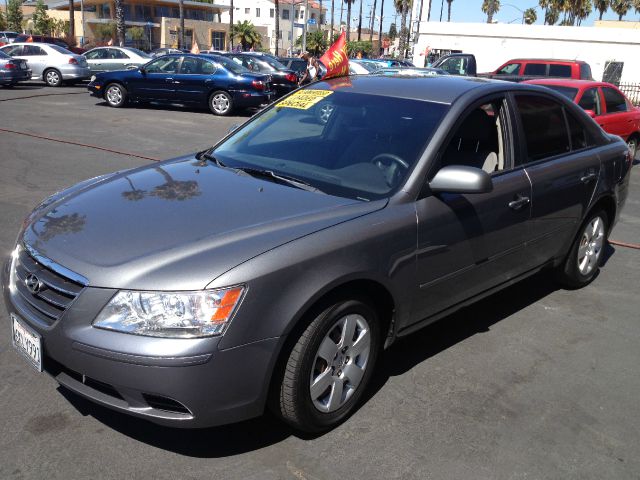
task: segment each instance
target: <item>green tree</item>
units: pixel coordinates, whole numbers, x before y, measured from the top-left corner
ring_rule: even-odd
[[[372,42],[364,41],[353,41],[347,43],[347,52],[350,57],[355,56],[359,51],[368,56],[371,55],[373,48]]]
[[[109,22],[107,23],[100,23],[95,25],[94,29],[95,35],[97,40],[101,42],[105,42],[113,38],[116,34],[116,30],[117,28],[115,22]]]
[[[408,34],[407,23],[407,16],[409,11],[410,5],[410,0],[394,0],[394,3],[396,11],[401,14],[401,20],[399,38],[399,46],[400,58],[404,59],[405,51],[406,51]]]
[[[633,7],[635,11],[635,13],[640,13],[640,0],[633,0]]]
[[[243,51],[244,50],[261,45],[261,37],[251,22],[246,20],[242,22],[238,21],[239,22],[231,27],[231,37],[237,39],[241,43]]]
[[[603,14],[606,13],[610,5],[610,1],[608,0],[595,0],[595,4],[594,5],[595,9],[599,12],[599,20],[602,20]]]
[[[134,43],[136,47],[141,47],[144,42],[147,38],[147,36],[144,27],[135,26],[133,27],[129,27],[128,30],[129,36]]]
[[[306,46],[308,51],[313,53],[316,56],[325,51],[327,47],[327,42],[324,35],[324,32],[320,30],[312,31],[307,31],[306,36]],[[301,46],[303,38],[301,34],[295,41],[296,46]]]
[[[482,12],[487,15],[487,23],[493,23],[493,16],[499,11],[500,7],[500,0],[484,0],[481,8]]]
[[[388,36],[391,41],[394,41],[397,36],[397,28],[395,23],[391,23],[390,26],[388,33]]]
[[[8,0],[7,7],[7,27],[9,30],[21,32],[22,28],[23,15],[20,0]]]
[[[2,10],[0,10],[0,30],[6,30],[7,28],[7,26],[5,16]]]
[[[32,17],[33,25],[33,32],[37,34],[44,35],[48,35],[51,31],[52,23],[47,14],[47,10],[43,0],[38,0]]]
[[[625,16],[632,7],[632,0],[611,0],[611,8],[618,16],[618,20],[621,21],[623,16]]]
[[[536,22],[537,18],[537,14],[534,7],[525,10],[523,15],[524,21],[525,24],[530,25]]]

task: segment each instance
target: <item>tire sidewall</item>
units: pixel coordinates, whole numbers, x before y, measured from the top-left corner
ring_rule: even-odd
[[[222,91],[216,91],[211,93],[208,100],[208,104],[211,111],[214,115],[221,116],[226,116],[230,114],[234,107],[233,104],[233,100],[229,93]],[[214,96],[218,95],[224,95],[229,103],[229,107],[224,112],[220,112],[215,109],[213,105]]]
[[[604,210],[600,209],[591,213],[581,225],[565,263],[563,271],[564,276],[568,285],[575,288],[579,288],[588,284],[596,277],[602,264],[604,257],[604,251],[607,244],[609,224],[608,216]],[[598,262],[591,272],[585,275],[580,272],[577,259],[579,246],[585,229],[597,215],[604,221],[604,239]]]
[[[44,73],[44,80],[48,87],[59,87],[63,84],[61,73],[54,69],[47,69]],[[53,84],[49,82],[48,77],[49,73],[50,73],[53,72],[57,75],[58,79],[57,83]]]
[[[337,303],[320,314],[321,319],[305,348],[297,374],[296,397],[302,400],[300,415],[305,424],[311,426],[312,431],[323,431],[335,426],[343,421],[351,415],[366,389],[372,375],[380,349],[380,322],[377,314],[368,304],[358,298]],[[349,314],[358,314],[364,317],[369,327],[371,338],[370,352],[367,365],[362,379],[356,390],[345,404],[335,411],[327,413],[317,410],[311,398],[309,383],[317,352],[321,343],[336,321]]]

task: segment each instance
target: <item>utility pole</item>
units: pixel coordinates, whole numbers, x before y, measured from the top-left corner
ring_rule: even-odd
[[[303,23],[304,21],[303,28],[303,43],[302,50],[305,51],[307,50],[306,43],[307,24],[308,8],[308,0],[305,0],[305,10],[303,16]]]
[[[384,0],[381,0],[380,22],[379,25],[379,46],[380,52],[383,52],[382,42],[383,26],[383,21],[384,17],[383,16],[384,4]]]

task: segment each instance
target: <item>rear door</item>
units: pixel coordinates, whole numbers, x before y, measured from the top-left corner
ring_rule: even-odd
[[[587,130],[582,123],[556,99],[538,94],[523,94],[514,95],[514,101],[518,114],[519,134],[523,141],[517,155],[517,164],[524,166],[532,184],[532,218],[528,251],[534,263],[541,264],[555,257],[570,239],[584,215],[596,187],[600,171],[600,161]]]
[[[635,121],[631,105],[629,105],[625,98],[617,89],[610,87],[602,86],[601,89],[604,109],[601,116],[595,118],[598,124],[608,133],[619,135],[626,141],[631,133],[635,131]]]
[[[43,72],[47,64],[48,58],[47,52],[41,47],[37,45],[24,45],[21,59],[22,58],[26,59],[32,71],[32,77],[42,77]]]
[[[185,56],[181,64],[180,72],[174,76],[175,84],[174,83],[176,101],[187,103],[206,105],[208,94],[209,91],[215,88],[214,74],[216,70],[214,63],[206,59],[189,56]]]

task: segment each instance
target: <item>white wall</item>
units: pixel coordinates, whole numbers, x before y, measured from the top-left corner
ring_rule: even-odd
[[[601,80],[606,61],[623,61],[622,82],[640,82],[640,31],[631,29],[584,27],[562,27],[558,26],[439,22],[422,22],[414,51],[414,64],[423,66],[425,57],[420,55],[428,46],[432,49],[453,49],[475,54],[479,72],[493,71],[510,59],[523,58],[576,59],[590,63],[594,80]]]

